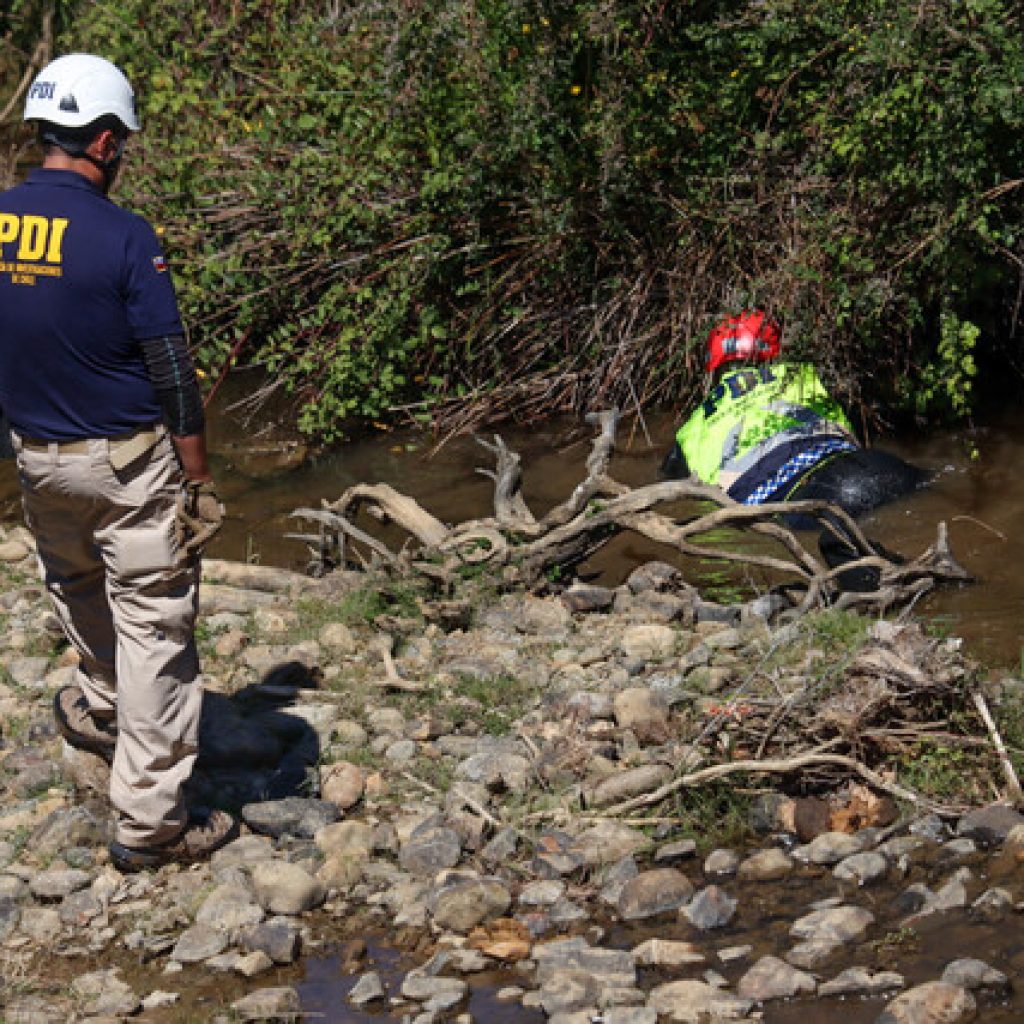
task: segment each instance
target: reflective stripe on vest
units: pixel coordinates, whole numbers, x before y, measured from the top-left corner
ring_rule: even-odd
[[[826,391],[813,366],[774,363],[743,368],[725,376],[677,433],[677,440],[691,472],[703,481],[728,488],[739,476],[747,474],[780,443],[789,443],[801,435],[833,434],[854,446],[851,425],[841,408]]]

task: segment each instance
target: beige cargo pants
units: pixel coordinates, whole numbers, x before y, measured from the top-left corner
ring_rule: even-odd
[[[36,538],[42,576],[69,639],[81,657],[76,680],[97,717],[117,716],[118,738],[111,774],[110,797],[116,816],[116,841],[129,846],[149,846],[175,837],[187,821],[182,787],[192,772],[197,750],[202,688],[194,631],[198,594],[198,564],[175,570],[174,520],[180,470],[170,439],[166,434],[152,448],[119,471],[111,467],[109,442],[104,439],[45,446],[14,438],[27,524]]]

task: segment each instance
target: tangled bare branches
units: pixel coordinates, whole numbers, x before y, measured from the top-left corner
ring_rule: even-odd
[[[486,572],[507,584],[534,589],[553,577],[568,578],[570,570],[618,534],[629,530],[690,558],[719,560],[762,570],[786,584],[779,590],[799,613],[824,605],[882,610],[911,602],[940,583],[965,581],[969,578],[950,553],[944,524],[940,524],[935,544],[916,558],[901,564],[878,552],[844,510],[819,500],[745,507],[734,502],[722,490],[688,480],[656,483],[634,489],[614,480],[608,472],[619,416],[613,409],[587,418],[597,431],[584,478],[566,500],[538,519],[522,495],[520,458],[498,437],[482,444],[495,457],[495,470],[483,471],[494,480],[494,515],[448,527],[410,498],[386,484],[357,484],[320,509],[297,509],[294,516],[318,524],[318,533],[293,535],[309,543],[319,572],[356,561],[405,575],[419,573],[450,587],[469,572]],[[840,568],[827,568],[778,518],[789,512],[811,517],[842,538],[854,557]],[[773,550],[746,551],[712,546],[701,539],[725,526],[770,539]],[[357,523],[363,513],[370,519],[399,527],[408,537],[396,551]],[[878,582],[873,591],[842,592],[838,577],[853,570],[872,570]],[[688,501],[697,511],[689,518],[676,518],[657,509]]]

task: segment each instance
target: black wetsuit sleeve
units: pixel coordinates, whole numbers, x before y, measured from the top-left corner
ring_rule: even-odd
[[[662,476],[669,479],[683,479],[689,476],[690,472],[687,461],[677,440],[663,460],[660,470]]]
[[[202,432],[205,422],[202,397],[194,367],[183,336],[173,335],[141,340],[141,345],[147,370],[163,412],[165,424],[173,436],[188,436]]]

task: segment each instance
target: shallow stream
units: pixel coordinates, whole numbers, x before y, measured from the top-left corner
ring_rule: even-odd
[[[693,942],[706,956],[706,964],[669,971],[640,967],[639,986],[646,991],[664,982],[681,978],[702,979],[705,970],[713,970],[728,979],[730,991],[759,956],[781,956],[796,943],[788,934],[794,921],[810,911],[813,901],[836,899],[869,909],[877,917],[867,940],[844,947],[810,970],[824,982],[855,965],[875,972],[896,971],[904,976],[907,988],[939,978],[945,966],[956,958],[977,957],[1014,979],[1024,967],[1024,936],[1015,914],[985,917],[961,908],[914,919],[900,897],[913,881],[937,888],[959,868],[970,867],[975,879],[967,885],[969,901],[991,886],[1007,888],[1016,903],[1024,894],[1020,865],[1010,856],[978,854],[953,861],[936,849],[915,861],[905,877],[893,872],[886,881],[858,890],[837,882],[828,868],[801,867],[783,881],[770,883],[720,882],[739,901],[739,914],[728,927],[701,933],[681,919],[677,921],[666,915],[656,921],[628,926],[612,925],[599,946],[629,950],[650,937]],[[404,975],[415,963],[370,943],[368,961],[345,976],[337,956],[311,957],[304,962],[304,975],[297,985],[305,1011],[326,1024],[363,1024],[401,1018],[401,1014],[355,1009],[344,998],[363,970],[377,970],[388,994],[397,993]],[[873,1024],[897,990],[873,997],[805,998],[764,1003],[762,1021],[771,1024]],[[474,1020],[486,1024],[541,1024],[546,1019],[540,1011],[496,1000],[498,990],[522,980],[511,970],[466,977],[470,984],[469,1010]],[[1024,1019],[1024,993],[978,992],[979,1021],[1007,1024]],[[746,955],[731,960],[729,951],[745,946],[752,947]]]

